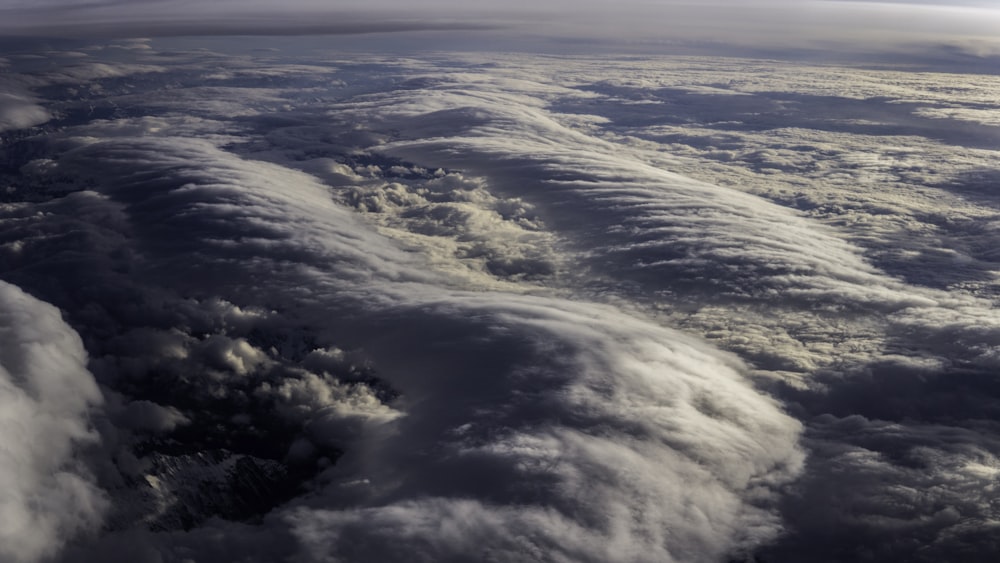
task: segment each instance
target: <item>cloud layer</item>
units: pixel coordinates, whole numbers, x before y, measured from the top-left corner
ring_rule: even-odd
[[[11,284],[0,282],[0,426],[3,436],[3,447],[0,451],[0,511],[4,516],[4,525],[0,535],[0,558],[17,563],[44,560],[58,554],[64,543],[81,533],[97,531],[108,502],[78,457],[80,448],[95,442],[97,438],[88,417],[102,402],[101,394],[86,366],[86,354],[77,334],[64,323],[57,309],[30,296]]]
[[[157,42],[80,46],[59,68],[38,72],[29,59],[10,58],[19,84],[34,87],[53,130],[23,130],[6,142],[5,202],[0,211],[0,270],[5,278],[61,309],[83,341],[106,404],[94,418],[102,440],[84,459],[111,503],[102,535],[72,542],[60,553],[64,561],[416,559],[420,560],[711,561],[756,557],[772,561],[987,559],[996,513],[990,494],[999,452],[993,423],[1000,399],[992,378],[1000,343],[991,239],[996,216],[988,186],[995,152],[994,104],[979,88],[985,78],[730,59],[436,54],[418,57],[345,56],[316,51],[288,58],[276,51],[160,50]],[[226,494],[194,495],[191,483]]]
[[[364,225],[311,177],[271,164],[244,160],[202,141],[174,137],[95,140],[69,137],[50,172],[92,187],[68,196],[70,208],[53,199],[44,218],[25,228],[37,234],[17,249],[20,277],[36,281],[32,269],[72,275],[80,285],[56,289],[53,295],[95,339],[98,372],[106,383],[139,399],[156,380],[189,388],[187,401],[251,401],[275,410],[298,429],[288,453],[316,462],[314,451],[346,451],[324,478],[316,496],[269,518],[274,527],[284,521],[299,543],[286,547],[317,561],[328,557],[367,558],[415,552],[427,560],[463,559],[478,549],[502,558],[522,557],[526,549],[568,560],[628,560],[650,552],[663,560],[713,560],[775,536],[782,527],[774,515],[775,489],[795,476],[802,460],[796,444],[799,426],[741,379],[737,359],[643,319],[599,305],[547,297],[461,291],[468,281],[422,271],[422,263]],[[322,348],[334,345],[361,350],[399,397],[387,406],[371,389],[337,367],[323,371]],[[198,425],[203,413],[158,408],[142,398],[127,407],[116,423],[132,432],[165,432],[182,423]],[[259,316],[231,326],[210,310],[190,310],[190,300],[224,299],[243,309],[264,307]],[[59,235],[71,221],[84,236],[75,245],[85,262],[61,262]],[[298,352],[265,345],[294,327],[302,327],[316,340]],[[441,534],[440,522],[452,521],[464,531]],[[84,302],[101,302],[103,315],[95,318]],[[194,323],[218,326],[207,336]],[[119,292],[136,294],[123,308]],[[371,528],[370,519],[384,520],[387,528]],[[132,479],[119,462],[120,479]]]

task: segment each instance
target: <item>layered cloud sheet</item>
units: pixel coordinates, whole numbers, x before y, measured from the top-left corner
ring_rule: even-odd
[[[81,533],[93,532],[100,526],[107,503],[106,494],[95,486],[92,476],[79,458],[81,449],[94,443],[98,437],[89,423],[89,414],[101,406],[101,393],[86,366],[87,358],[79,337],[62,319],[58,309],[29,296],[15,286],[4,283],[0,287],[0,335],[0,414],[3,430],[3,447],[0,451],[0,469],[3,485],[0,507],[5,523],[0,536],[0,555],[4,560],[16,562],[45,560],[58,553],[68,538]]]
[[[85,44],[44,56],[12,51],[0,85],[3,151],[0,257],[4,426],[5,513],[23,533],[5,547],[16,561],[721,561],[988,560],[995,549],[998,389],[993,379],[1000,342],[994,251],[997,106],[975,86],[990,78],[731,59],[432,54],[416,57],[269,50],[194,40]]]

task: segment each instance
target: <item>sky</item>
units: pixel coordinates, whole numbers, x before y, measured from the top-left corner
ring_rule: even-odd
[[[503,3],[438,0],[418,3],[383,0],[372,2],[349,1],[333,3],[306,0],[202,3],[181,0],[78,2],[59,0],[28,2],[18,1],[3,3],[0,32],[8,34],[78,35],[120,35],[333,33],[338,34],[414,31],[460,32],[474,30],[474,38],[491,33],[515,46],[517,41],[543,39],[663,49],[679,42],[705,42],[749,48],[908,52],[917,49],[946,46],[979,56],[998,53],[995,30],[1000,28],[1000,12],[989,2],[943,2],[909,1],[877,2],[826,0],[712,0],[705,2],[673,0],[629,0],[614,2],[547,0],[539,2],[516,1]]]

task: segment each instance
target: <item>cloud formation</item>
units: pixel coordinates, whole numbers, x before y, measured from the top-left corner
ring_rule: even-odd
[[[39,105],[36,100],[16,84],[0,82],[0,133],[7,131],[27,128],[44,123],[51,118],[49,112]]]
[[[64,544],[78,534],[97,531],[107,506],[107,500],[77,456],[80,448],[94,443],[97,438],[89,420],[92,411],[101,405],[101,394],[92,376],[86,369],[86,354],[77,334],[64,323],[57,309],[30,296],[11,284],[0,282],[0,430],[4,447],[0,451],[0,511],[5,516],[0,536],[0,556],[6,561],[25,563],[44,560],[58,554]]]
[[[369,492],[361,510],[296,513],[295,521],[307,547],[347,558],[401,555],[416,546],[425,560],[460,559],[480,550],[501,558],[518,558],[531,551],[569,560],[631,560],[644,553],[663,560],[711,560],[775,534],[778,524],[753,504],[773,501],[766,491],[795,473],[799,459],[793,443],[797,425],[775,411],[770,401],[749,391],[718,352],[607,309],[548,300],[455,295],[430,309],[431,322],[406,313],[376,347],[376,357],[391,358],[393,350],[406,365],[386,364],[385,377],[401,390],[406,416],[372,447],[344,457],[341,467],[349,479],[365,475]],[[459,543],[446,531],[454,524],[472,535]],[[405,530],[403,543],[391,541],[399,527]],[[429,342],[414,336],[431,330],[436,334]],[[368,526],[369,519],[384,520],[388,528]],[[433,444],[433,455],[413,444]],[[408,466],[405,476],[391,468]],[[467,513],[474,521],[460,522]]]
[[[200,557],[239,560],[462,559],[643,560],[920,560],[987,557],[995,513],[988,492],[999,452],[993,424],[1000,398],[992,379],[1000,343],[990,242],[996,215],[989,190],[993,100],[982,93],[983,78],[730,59],[489,55],[382,56],[282,55],[277,51],[159,51],[155,40],[138,49],[91,48],[61,71],[31,74],[32,83],[58,112],[52,132],[10,139],[6,202],[0,209],[0,264],[4,277],[62,309],[90,353],[90,370],[107,390],[94,473],[111,500],[105,534],[68,545],[61,560],[154,561]],[[190,483],[229,492],[199,500]]]
[[[606,85],[606,62],[507,58],[488,59],[496,68],[473,74],[457,63],[450,75],[413,81],[393,92],[372,94],[338,107],[337,118],[362,123],[396,141],[372,147],[385,156],[481,177],[496,195],[524,200],[544,227],[557,232],[563,260],[584,266],[582,278],[548,277],[546,283],[573,285],[576,293],[641,303],[751,359],[761,375],[785,378],[779,393],[817,430],[831,417],[871,416],[877,426],[890,420],[897,432],[879,447],[864,447],[877,464],[849,464],[841,481],[823,469],[826,463],[840,467],[840,448],[853,441],[844,425],[823,440],[807,441],[816,457],[802,484],[801,503],[789,500],[784,513],[796,526],[795,533],[761,556],[817,557],[813,541],[826,527],[843,525],[852,530],[837,540],[847,550],[830,552],[828,561],[851,557],[877,544],[884,558],[930,557],[943,553],[986,554],[973,539],[989,533],[991,512],[977,504],[971,491],[987,482],[950,476],[995,455],[989,434],[974,430],[996,402],[996,393],[982,379],[991,369],[998,317],[983,296],[990,286],[989,263],[936,271],[896,253],[878,264],[907,272],[906,283],[872,266],[863,255],[900,247],[899,228],[916,236],[949,224],[938,207],[946,199],[955,237],[921,239],[947,260],[970,247],[952,246],[990,232],[975,227],[994,220],[990,209],[952,197],[947,188],[928,194],[927,186],[957,172],[942,164],[992,158],[989,132],[921,122],[901,100],[946,102],[929,81],[911,75],[795,67],[770,71],[765,88],[785,82],[786,93],[760,92],[756,83],[722,87],[731,76],[745,77],[746,62],[671,61],[669,65],[632,60],[628,81],[643,75],[644,84],[617,90]],[[915,483],[925,478],[941,483],[931,502],[911,504],[892,520],[884,517],[884,482]],[[657,118],[678,120],[667,139],[696,150],[701,160],[676,158],[634,138],[659,140]],[[959,393],[946,382],[959,380],[978,389],[983,411],[951,409]],[[962,446],[921,445],[922,424],[938,424]],[[935,548],[916,552],[915,545],[885,541],[899,526],[915,531]],[[934,469],[934,477],[907,468],[905,459],[940,460],[951,456],[956,465]],[[817,89],[834,108],[821,115],[789,111],[791,102],[806,107]],[[939,505],[968,505],[971,520],[935,518]],[[873,186],[890,174],[901,193],[858,192],[858,185]],[[662,171],[668,165],[702,177],[727,180],[728,189]],[[719,118],[719,97],[730,91],[733,119]],[[817,505],[835,507],[815,521],[800,516]],[[685,92],[656,89],[673,79],[689,87]],[[883,111],[865,97],[891,95]],[[919,136],[932,129],[955,146]],[[742,185],[748,192],[762,194],[787,208],[736,191]],[[695,80],[716,86],[708,93],[689,86]],[[701,108],[716,113],[715,122],[702,124]],[[287,156],[295,145],[274,137]],[[981,103],[951,94],[949,103]],[[309,138],[314,147],[331,142],[318,135]],[[851,229],[853,214],[871,217]],[[381,214],[403,213],[399,209],[381,207]],[[830,495],[846,498],[843,505],[831,503]],[[786,127],[801,115],[801,127]],[[866,517],[852,516],[863,505]],[[816,163],[818,157],[843,164]],[[823,202],[815,210],[804,201]],[[623,151],[623,140],[636,152]]]
[[[426,263],[377,233],[310,176],[277,165],[240,158],[203,140],[170,136],[97,140],[83,127],[56,141],[63,148],[50,166],[35,168],[57,186],[63,177],[86,189],[45,203],[48,214],[21,222],[10,235],[24,241],[7,258],[18,265],[17,278],[39,284],[41,272],[60,272],[80,285],[47,288],[91,340],[102,380],[137,398],[115,419],[120,431],[148,433],[205,424],[205,415],[189,403],[254,404],[277,413],[293,427],[288,455],[323,465],[320,452],[345,451],[334,467],[324,472],[314,501],[305,499],[270,517],[271,526],[285,525],[300,540],[287,548],[317,560],[339,554],[376,557],[387,544],[376,535],[361,545],[340,542],[335,529],[317,538],[315,522],[336,520],[351,539],[372,513],[406,528],[408,510],[450,519],[468,509],[481,516],[464,524],[482,548],[516,558],[526,546],[571,558],[627,560],[643,551],[667,560],[713,559],[749,548],[780,533],[773,492],[796,475],[802,459],[796,444],[799,426],[740,377],[738,360],[675,332],[604,306],[554,297],[466,291],[470,279],[424,270]],[[360,350],[399,397],[390,403],[343,367],[323,371],[322,350],[332,345]],[[419,526],[387,546],[394,554],[418,550],[424,557],[465,558],[473,545]],[[185,403],[151,404],[141,390],[158,380],[187,389]],[[221,299],[245,310],[264,307],[258,315],[230,321],[211,310],[189,304]],[[473,194],[477,188],[446,174],[422,185]],[[118,462],[119,479],[165,480],[159,469],[129,469]],[[82,260],[65,260],[61,235],[71,223],[83,237],[71,243]],[[314,343],[279,342],[294,326],[304,327]],[[524,540],[517,535],[543,520],[551,522]],[[495,198],[479,193],[480,203],[496,207]],[[494,527],[498,518],[512,525],[501,534]]]

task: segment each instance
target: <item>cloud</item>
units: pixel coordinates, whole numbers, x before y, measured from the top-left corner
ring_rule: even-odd
[[[724,358],[694,341],[604,308],[544,299],[453,295],[423,312],[393,313],[393,329],[370,346],[385,378],[400,390],[404,417],[362,442],[369,445],[346,453],[330,475],[343,485],[327,489],[331,502],[313,503],[290,513],[308,553],[345,558],[391,557],[411,550],[430,561],[468,557],[470,549],[506,559],[536,550],[558,559],[627,560],[641,551],[663,560],[711,560],[777,533],[779,524],[753,505],[770,503],[768,489],[795,473],[799,459],[794,446],[795,424],[773,409],[768,400],[747,390]],[[360,495],[362,509],[328,510],[344,495]],[[362,476],[365,484],[342,489]],[[408,466],[404,475],[391,469]],[[366,524],[381,520],[387,527]]]
[[[703,303],[720,305],[732,312],[740,302],[767,303],[772,310],[795,309],[814,303],[849,311],[876,310],[888,314],[914,307],[934,307],[943,296],[911,289],[869,266],[857,250],[832,231],[790,210],[732,189],[698,182],[625,155],[617,147],[560,124],[559,118],[540,108],[541,98],[514,92],[523,86],[501,80],[477,82],[460,75],[421,89],[411,89],[366,99],[364,104],[345,108],[355,119],[372,123],[374,128],[409,130],[421,138],[382,145],[375,150],[390,156],[435,167],[456,168],[487,178],[492,189],[508,198],[522,198],[546,227],[559,233],[563,251],[570,251],[592,280],[606,279],[631,300],[655,300],[670,295],[684,295]],[[572,94],[549,89],[542,96],[579,103]],[[784,226],[780,232],[773,230],[774,223]]]
[[[26,93],[17,86],[0,82],[0,132],[18,129],[24,129],[45,123],[51,119],[51,115],[44,107],[40,106],[34,98]]]
[[[960,260],[961,254],[988,243],[964,244],[992,232],[981,226],[996,220],[991,209],[944,192],[927,192],[930,177],[942,182],[967,163],[982,167],[991,156],[988,131],[932,129],[955,146],[924,137],[928,124],[910,120],[910,106],[889,104],[869,123],[838,121],[876,103],[854,101],[860,95],[943,100],[931,88],[926,95],[905,74],[880,87],[887,74],[860,74],[853,85],[808,73],[841,76],[839,70],[775,69],[769,87],[788,79],[787,93],[759,92],[755,83],[732,88],[759,99],[733,102],[734,117],[754,110],[754,124],[721,118],[692,127],[687,116],[718,110],[718,90],[711,101],[661,89],[665,81],[695,81],[684,65],[699,67],[707,84],[723,84],[738,73],[725,72],[729,62],[681,61],[678,69],[649,60],[633,63],[648,82],[630,90],[594,89],[609,96],[645,96],[664,105],[641,113],[607,98],[561,90],[549,76],[584,85],[606,79],[599,63],[506,57],[498,69],[472,76],[462,71],[342,105],[337,117],[368,124],[375,131],[398,131],[393,141],[369,149],[395,159],[481,178],[495,195],[523,199],[545,228],[557,233],[563,262],[584,266],[586,285],[575,286],[576,295],[641,303],[743,355],[761,371],[807,391],[779,393],[807,423],[807,436],[829,431],[822,439],[806,439],[813,457],[798,494],[790,495],[783,512],[788,522],[801,522],[789,537],[760,552],[787,558],[817,557],[814,540],[830,527],[845,528],[828,560],[848,559],[873,550],[883,559],[918,557],[928,560],[950,553],[989,557],[975,543],[992,531],[992,511],[972,497],[995,454],[990,431],[980,430],[978,420],[992,418],[998,396],[988,381],[996,345],[997,317],[989,302],[953,283],[990,277],[990,256],[982,254],[982,264]],[[678,122],[670,129],[678,145],[723,163],[714,168],[657,152],[655,144],[633,143],[636,153],[622,150],[619,135],[596,139],[593,134],[623,129],[638,137],[660,140],[649,121],[659,115]],[[479,505],[452,506],[413,505],[400,512],[373,508],[363,513],[396,531],[423,529],[417,514],[437,510],[447,522],[454,511],[478,519]],[[876,264],[907,272],[906,283],[870,265],[862,254],[924,244],[937,249],[948,268],[928,269],[925,262],[893,263],[888,255]],[[883,444],[852,449],[854,430],[822,421],[853,414],[892,427]],[[821,116],[788,109],[816,102],[801,94],[805,88],[842,94],[822,97],[823,104],[839,104]],[[726,179],[729,189],[663,171],[668,165],[705,178]],[[893,540],[905,530],[934,545],[918,554],[915,544]],[[551,109],[595,112],[607,119],[566,119]],[[952,446],[922,444],[929,427],[953,440]],[[803,209],[802,214],[736,190],[743,183],[746,189]],[[336,529],[355,530],[339,513],[321,521]],[[347,549],[328,537],[313,540],[325,549]],[[900,192],[881,192],[873,186],[891,180]],[[931,490],[918,500],[902,500],[909,490]],[[940,507],[962,505],[956,516]],[[575,283],[552,276],[545,283]],[[380,213],[402,213],[382,204]],[[802,114],[801,127],[786,126]],[[954,238],[938,235],[947,228]]]
[[[0,221],[0,262],[6,277],[61,308],[88,346],[91,371],[110,391],[97,476],[113,502],[107,533],[64,550],[64,561],[201,557],[256,560],[465,559],[469,556],[574,560],[864,559],[904,560],[992,555],[993,507],[983,500],[998,457],[993,420],[1000,400],[991,376],[1000,358],[993,272],[990,127],[937,111],[956,107],[991,112],[978,78],[731,59],[466,55],[400,58],[320,55],[287,66],[274,50],[257,59],[214,51],[129,52],[120,75],[90,75],[81,101],[64,101],[67,85],[41,90],[64,105],[63,128],[17,144]],[[183,483],[215,483],[226,491],[254,489],[255,509],[205,505]],[[92,102],[117,112],[86,113]]]
[[[11,284],[0,282],[0,424],[4,446],[0,454],[0,480],[3,492],[0,501],[5,523],[0,534],[0,557],[7,561],[22,563],[46,560],[59,552],[63,545],[79,534],[96,532],[108,503],[78,456],[80,448],[97,441],[89,420],[90,413],[101,404],[101,394],[86,367],[86,354],[77,334],[64,323],[57,309],[30,296]]]
[[[126,428],[131,428],[144,431],[159,432],[168,432],[183,424],[187,424],[191,421],[175,408],[162,406],[147,400],[132,401],[124,406],[120,414],[120,425]]]
[[[795,531],[786,542],[762,553],[762,557],[782,560],[806,557],[820,561],[839,561],[860,557],[864,560],[937,561],[958,556],[970,561],[986,561],[995,550],[996,508],[992,501],[997,464],[995,434],[991,429],[967,430],[946,426],[892,423],[867,419],[857,415],[841,418],[826,415],[815,421],[811,447],[818,451],[816,465],[789,500],[788,511],[795,514]],[[817,504],[828,508],[822,511],[812,510]]]
[[[423,2],[418,10],[398,0],[339,3],[335,6],[313,0],[235,2],[226,0],[198,7],[178,0],[90,2],[64,0],[40,3],[15,3],[4,5],[2,31],[8,35],[95,37],[324,34],[330,36],[380,35],[376,47],[406,44],[408,38],[439,46],[498,44],[502,50],[521,49],[528,45],[559,52],[640,50],[646,52],[746,53],[825,58],[834,53],[855,58],[877,53],[883,61],[935,57],[939,64],[960,63],[997,53],[993,31],[999,13],[988,3],[864,2],[765,0],[742,2],[727,0],[697,3],[678,1],[621,1],[611,7],[605,2],[572,2],[557,0],[506,2],[501,8],[487,2],[457,2],[450,0]]]
[[[916,115],[938,119],[953,119],[961,121],[966,121],[995,127],[1000,125],[1000,116],[997,116],[995,110],[954,107],[946,107],[942,108],[919,108],[914,112]]]
[[[681,334],[602,305],[496,291],[468,291],[469,281],[444,270],[426,271],[426,262],[377,232],[312,177],[277,165],[240,158],[204,140],[166,136],[97,138],[78,127],[54,142],[61,150],[36,170],[57,185],[63,176],[87,188],[43,203],[47,214],[25,218],[16,228],[22,244],[10,253],[21,280],[44,287],[92,342],[96,369],[103,380],[133,398],[116,421],[119,431],[193,433],[221,422],[223,415],[262,426],[268,418],[287,421],[289,432],[266,447],[286,447],[289,457],[324,467],[338,449],[344,455],[316,478],[314,501],[304,498],[272,515],[266,525],[293,533],[299,542],[285,547],[305,554],[356,549],[332,536],[317,538],[309,522],[335,518],[349,531],[370,512],[405,513],[416,505],[446,515],[467,505],[482,507],[469,526],[495,553],[516,556],[516,532],[546,516],[553,525],[537,530],[530,541],[541,550],[600,559],[613,558],[619,546],[638,545],[669,560],[714,559],[775,537],[783,528],[773,514],[776,490],[796,476],[802,455],[797,446],[799,425],[747,384],[736,359]],[[465,232],[481,233],[477,245],[494,244],[493,237],[539,229],[519,201],[498,199],[459,174],[425,177],[399,215],[425,205],[448,212],[414,214],[402,223],[417,231],[463,237]],[[418,528],[392,549],[423,550],[430,556],[465,557],[471,545]],[[320,355],[332,345],[361,351],[393,394]],[[123,482],[170,483],[151,455],[152,469],[119,467]],[[200,448],[237,447],[238,429],[217,438],[212,430],[187,439]],[[120,486],[108,486],[120,510],[135,509]],[[42,280],[57,271],[74,285],[45,284]],[[386,209],[389,192],[360,199]],[[103,540],[67,554],[100,552]],[[189,457],[174,456],[170,466],[190,467]],[[500,519],[513,527],[501,534],[491,527]],[[167,511],[134,518],[162,522]],[[71,224],[80,236],[60,237]],[[344,493],[356,500],[339,509]],[[612,543],[599,547],[594,535]]]
[[[271,2],[220,2],[211,6],[195,6],[174,0],[143,2],[128,0],[101,2],[77,2],[70,1],[7,5],[2,9],[6,20],[0,28],[7,36],[60,37],[86,38],[90,37],[119,38],[202,35],[207,36],[242,35],[347,35],[488,31],[505,26],[484,19],[459,17],[439,10],[426,10],[418,16],[411,13],[400,14],[386,6],[357,3],[331,7],[323,3],[305,2],[278,4]]]
[[[496,557],[514,557],[533,549],[557,558],[590,560],[629,559],[642,551],[662,560],[710,560],[774,533],[776,523],[736,499],[730,491],[757,487],[796,469],[796,457],[787,440],[796,430],[773,413],[759,395],[746,395],[728,367],[709,351],[674,334],[663,334],[647,324],[588,306],[519,299],[505,306],[487,297],[475,300],[490,305],[483,336],[473,332],[466,346],[455,331],[469,332],[466,322],[450,330],[441,318],[433,323],[440,333],[429,345],[413,343],[429,373],[405,373],[415,381],[392,380],[416,404],[409,411],[411,417],[371,459],[361,458],[376,498],[407,498],[407,504],[386,506],[376,499],[377,507],[354,514],[334,516],[345,529],[345,540],[330,547],[348,558],[355,547],[347,533],[370,516],[413,530],[414,540],[431,545],[426,558],[459,558],[469,546],[449,542],[436,527],[408,521],[407,511],[437,514],[447,523],[469,508],[474,519],[500,517],[515,534],[478,533],[480,549],[495,550]],[[432,459],[398,446],[415,441],[414,432],[430,432],[440,454]],[[461,404],[453,404],[446,393],[427,393],[428,389],[466,388],[469,373],[480,375]],[[383,470],[401,462],[411,467],[401,484],[382,492],[383,483],[399,478]],[[746,460],[740,471],[704,474],[707,467],[738,467],[724,461],[733,455]],[[433,350],[446,343],[466,347],[439,359],[418,350]],[[490,504],[512,501],[526,509],[491,508]],[[707,522],[687,511],[667,508],[695,505]],[[448,370],[435,368],[440,360],[462,362]],[[536,525],[541,527],[524,540],[511,540]],[[464,499],[493,499],[481,507]],[[503,346],[499,348],[485,337],[492,332]],[[593,542],[593,535],[605,538],[601,548]],[[401,337],[409,339],[413,331],[404,328]],[[513,369],[496,369],[510,361]],[[778,439],[759,441],[768,434]],[[475,515],[493,511],[493,517]],[[497,393],[510,399],[490,398]]]

